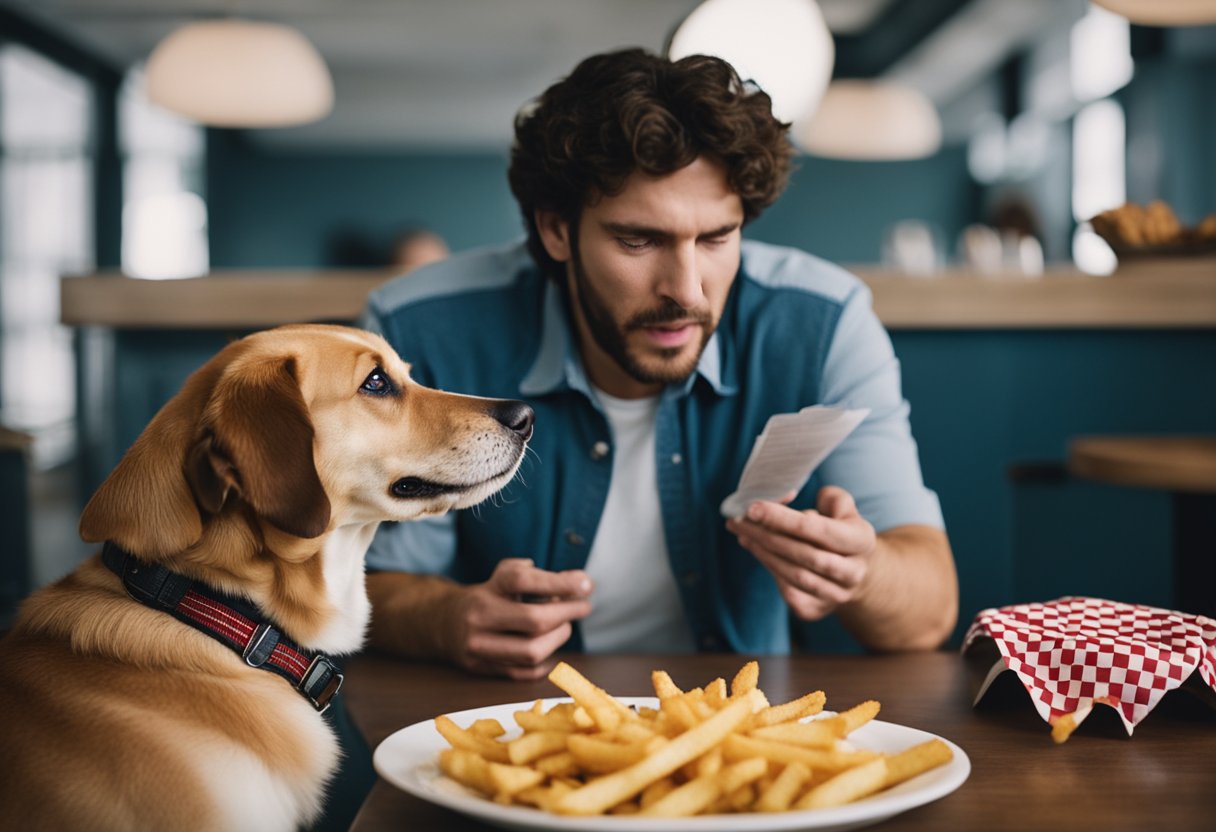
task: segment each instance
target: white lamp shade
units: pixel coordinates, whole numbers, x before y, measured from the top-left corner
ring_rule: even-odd
[[[1101,6],[1126,18],[1133,23],[1144,25],[1165,26],[1183,26],[1216,23],[1216,0],[1092,0],[1096,5]]]
[[[813,0],[706,0],[684,19],[673,33],[667,54],[673,61],[694,54],[712,55],[728,61],[744,80],[752,80],[771,97],[774,117],[786,122],[794,122],[813,111],[830,80],[835,57],[834,43],[818,6]]]
[[[326,65],[311,43],[295,29],[277,24],[234,19],[193,22],[171,33],[154,49],[146,64],[146,85],[149,98],[160,106],[202,123],[222,127],[282,127],[315,121],[327,115],[333,108],[333,83]]]
[[[924,158],[936,152],[941,146],[942,131],[940,118],[932,102],[924,94],[913,88],[898,84],[860,80],[839,80],[829,86],[818,109],[811,118],[793,127],[792,136],[795,142],[812,154],[832,158],[862,160],[894,160]]]

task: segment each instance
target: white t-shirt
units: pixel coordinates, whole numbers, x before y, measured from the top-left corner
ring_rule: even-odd
[[[618,399],[595,390],[612,429],[614,441],[611,483],[604,510],[584,569],[594,582],[591,614],[579,623],[586,652],[687,653],[696,649],[670,565],[660,509],[655,458],[657,397],[632,400]]]

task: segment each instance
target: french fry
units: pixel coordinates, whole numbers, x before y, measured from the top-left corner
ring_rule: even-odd
[[[544,774],[532,768],[516,765],[510,765],[498,763],[487,763],[488,773],[490,781],[494,789],[496,799],[503,797],[509,798],[523,789],[539,785],[545,778]]]
[[[939,739],[935,738],[886,757],[887,767],[887,776],[883,788],[888,788],[948,762],[953,758],[953,753],[947,744]]]
[[[755,758],[737,763],[713,774],[700,776],[671,791],[659,800],[643,808],[641,814],[648,817],[680,817],[698,814],[716,802],[723,795],[733,795],[763,775],[767,769],[767,764],[763,759]]]
[[[452,748],[441,751],[439,761],[440,769],[455,781],[489,796],[496,790],[489,776],[489,764],[475,752],[460,748]]]
[[[570,735],[567,747],[569,752],[585,771],[598,774],[618,771],[639,761],[646,754],[647,746],[646,741],[629,744],[616,743],[586,735]]]
[[[532,763],[533,767],[547,776],[554,778],[574,775],[578,770],[578,762],[570,751],[560,751],[560,752],[536,759]]]
[[[492,739],[502,736],[505,732],[505,729],[497,719],[480,719],[472,723],[467,730],[476,735]]]
[[[1051,735],[1052,739],[1056,744],[1060,744],[1066,741],[1071,735],[1077,726],[1077,721],[1074,714],[1064,714],[1051,721]]]
[[[632,797],[652,782],[666,776],[720,742],[751,713],[755,699],[748,694],[734,701],[705,721],[698,724],[661,747],[653,754],[626,769],[597,779],[565,796],[557,802],[555,808],[560,814],[579,815],[597,814],[616,804]]]
[[[843,737],[875,718],[880,711],[880,703],[874,700],[868,700],[855,706],[832,717],[824,718],[823,722],[835,728],[838,732],[838,736]]]
[[[550,755],[566,749],[568,738],[574,736],[565,732],[555,731],[539,731],[526,734],[505,744],[508,756],[507,762],[517,765],[522,765],[538,758]]]
[[[800,719],[821,712],[826,700],[826,696],[823,691],[814,691],[792,701],[778,705],[772,705],[753,715],[748,726],[759,727],[775,725]]]
[[[597,726],[602,730],[610,730],[616,728],[630,713],[627,707],[593,684],[574,668],[565,662],[559,662],[548,675],[548,679],[568,694],[585,709]]]
[[[794,799],[810,777],[810,768],[799,762],[792,762],[784,767],[781,772],[768,788],[763,789],[753,808],[760,812],[780,812],[788,810]]]
[[[577,711],[575,707],[564,708],[560,707],[572,703],[560,703],[552,708],[547,712],[542,712],[539,708],[539,699],[530,711],[517,711],[513,716],[516,723],[526,731],[558,731],[571,732],[588,730],[594,727],[594,723],[589,717],[581,723],[576,717]]]
[[[803,747],[770,740],[735,734],[726,738],[722,749],[727,760],[736,760],[758,756],[763,757],[771,762],[784,765],[793,762],[800,762],[813,770],[841,771],[871,760],[878,756],[876,752],[865,750],[848,751],[837,748],[823,749]]]
[[[674,682],[666,671],[660,670],[654,670],[651,677],[656,697],[660,700],[668,699],[673,697],[680,696],[683,692]]]
[[[643,790],[640,797],[640,806],[644,809],[658,800],[676,788],[676,783],[669,777],[665,777],[652,783]]]
[[[646,817],[685,817],[698,814],[715,802],[721,793],[721,789],[714,777],[705,777],[692,780],[676,788],[657,801],[642,809],[639,814]]]
[[[732,680],[730,688],[732,698],[741,696],[756,688],[758,683],[759,669],[758,662],[753,660],[743,665]]]
[[[811,809],[832,807],[852,802],[882,789],[887,777],[887,763],[885,758],[879,757],[870,761],[843,771],[821,784],[812,788],[794,804],[794,809]]]
[[[448,716],[439,716],[434,721],[437,731],[454,747],[474,752],[490,761],[506,763],[510,762],[507,746],[490,739],[472,733],[458,726]]]
[[[749,736],[759,739],[767,739],[805,747],[818,748],[832,748],[839,738],[838,727],[822,719],[809,722],[760,727],[749,730]]]

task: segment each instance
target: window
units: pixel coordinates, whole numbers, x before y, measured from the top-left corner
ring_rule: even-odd
[[[84,79],[20,45],[0,46],[0,263],[0,418],[7,426],[34,434],[34,463],[44,468],[68,460],[74,451],[75,379],[71,332],[59,323],[59,277],[66,273],[83,273],[93,270],[92,176],[91,135],[93,117],[90,87]]]
[[[154,279],[182,278],[201,275],[208,271],[207,212],[203,197],[204,137],[202,128],[149,103],[144,93],[142,71],[132,71],[124,84],[119,100],[120,147],[124,157],[124,191],[122,264],[125,275]]]

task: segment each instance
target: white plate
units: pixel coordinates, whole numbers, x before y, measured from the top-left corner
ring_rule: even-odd
[[[449,746],[429,720],[403,728],[388,737],[376,748],[373,759],[375,769],[385,780],[415,796],[493,825],[516,830],[550,830],[599,832],[785,832],[791,830],[841,831],[871,824],[945,796],[959,787],[970,774],[970,760],[958,745],[943,739],[955,755],[947,765],[934,769],[876,795],[842,807],[792,812],[712,815],[680,819],[655,819],[632,816],[566,817],[527,807],[499,805],[444,777],[436,765],[439,752]],[[850,742],[874,751],[895,752],[935,737],[928,732],[875,720],[850,733]],[[532,701],[473,709],[448,715],[458,724],[466,727],[478,719],[497,718],[510,735],[518,734],[512,714],[532,707]],[[616,697],[626,704],[657,707],[657,700],[651,697]],[[544,708],[570,699],[544,699]]]

